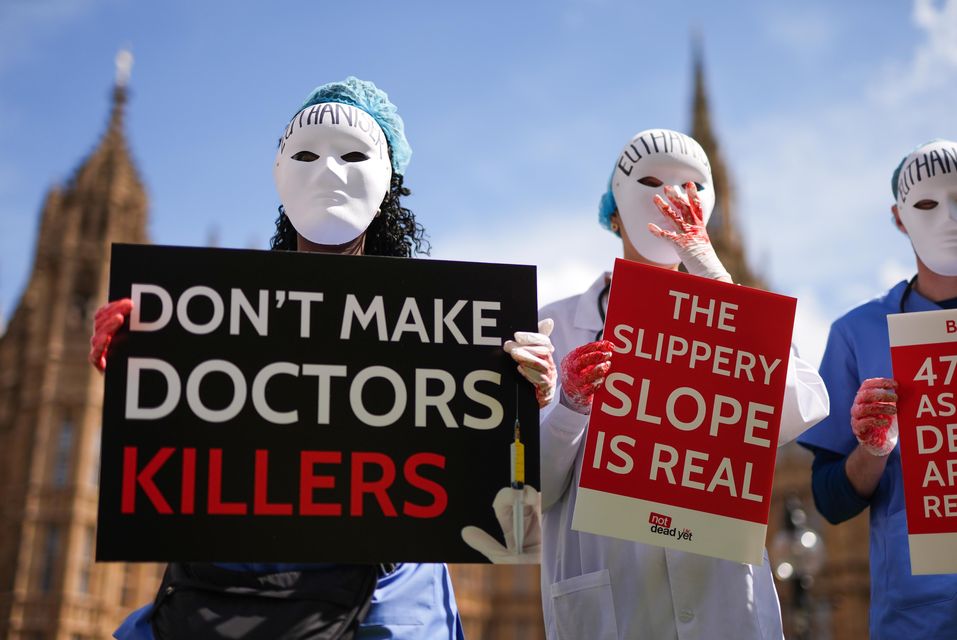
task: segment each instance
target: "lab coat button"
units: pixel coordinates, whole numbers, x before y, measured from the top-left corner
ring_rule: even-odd
[[[679,620],[683,623],[688,623],[694,618],[694,614],[693,610],[689,609],[682,609],[679,614]]]

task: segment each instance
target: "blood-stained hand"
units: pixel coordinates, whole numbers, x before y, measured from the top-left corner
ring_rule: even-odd
[[[556,367],[552,355],[554,348],[549,337],[554,327],[553,319],[547,318],[538,323],[539,332],[516,332],[513,340],[506,341],[502,347],[517,363],[520,374],[534,386],[539,407],[543,408],[551,402],[555,391],[557,376]]]
[[[89,362],[101,372],[105,371],[107,351],[113,338],[133,309],[133,301],[127,297],[109,303],[99,308],[95,314],[94,323],[94,332],[90,340],[91,348],[88,358]]]
[[[871,378],[863,381],[855,397],[855,401],[851,408],[851,425],[853,432],[863,449],[874,456],[887,456],[894,448],[898,441],[897,403],[898,398],[897,389],[898,385],[895,380],[886,378]]]
[[[669,240],[673,243],[679,256],[689,273],[703,277],[731,283],[732,278],[723,266],[714,250],[705,226],[701,201],[694,182],[687,182],[684,186],[687,197],[680,194],[674,187],[669,185],[665,187],[665,192],[670,204],[658,195],[654,195],[654,203],[662,214],[673,222],[675,231],[665,231],[653,223],[648,224],[649,231],[657,237]]]
[[[610,361],[612,354],[612,342],[603,340],[582,345],[566,355],[561,364],[561,403],[579,413],[586,415],[590,414],[595,391],[601,386],[610,367]]]

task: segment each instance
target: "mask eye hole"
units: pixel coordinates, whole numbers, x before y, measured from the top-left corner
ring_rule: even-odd
[[[319,158],[319,156],[309,151],[301,151],[291,156],[292,159],[303,162],[312,162]]]
[[[353,163],[354,162],[361,162],[369,159],[368,155],[361,152],[355,151],[353,152],[347,153],[341,156],[341,159],[347,162]]]
[[[706,190],[706,186],[701,183],[697,182],[695,182],[696,190],[697,188],[698,193],[700,193],[705,190]]]
[[[925,199],[918,202],[913,205],[915,209],[924,210],[930,210],[935,208],[938,206],[938,202],[935,200],[929,199]]]
[[[662,186],[663,182],[657,178],[653,176],[647,176],[638,180],[639,183],[649,187],[656,188]]]

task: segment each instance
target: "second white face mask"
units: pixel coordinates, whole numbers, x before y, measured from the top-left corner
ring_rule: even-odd
[[[957,142],[938,140],[923,146],[911,153],[902,164],[898,184],[898,211],[916,254],[931,271],[944,276],[957,276]]]
[[[703,150],[695,140],[679,132],[661,129],[652,129],[638,133],[623,149],[613,175],[612,188],[620,218],[630,241],[643,257],[658,264],[676,264],[679,258],[671,242],[654,236],[647,229],[648,223],[653,223],[665,230],[673,230],[674,224],[662,215],[653,202],[656,193],[668,202],[663,190],[666,185],[674,186],[684,195],[684,183],[697,182],[705,223],[709,219],[715,203],[715,198],[709,162]]]
[[[392,172],[385,135],[374,119],[362,110],[350,105],[335,103],[321,103],[304,108],[290,122],[281,139],[274,169],[274,180],[285,212],[298,233],[316,244],[338,245],[354,240],[367,229],[389,189]]]

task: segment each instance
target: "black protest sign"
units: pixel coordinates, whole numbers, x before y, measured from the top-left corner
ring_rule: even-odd
[[[430,561],[487,562],[485,557],[462,542],[461,530],[471,524],[503,539],[491,505],[497,493],[510,482],[510,450],[517,416],[525,449],[525,482],[539,489],[538,411],[533,391],[500,345],[517,330],[536,330],[535,268],[522,266],[283,252],[113,245],[109,299],[134,297],[134,313],[110,346],[104,405],[97,559],[133,561],[346,562]]]

